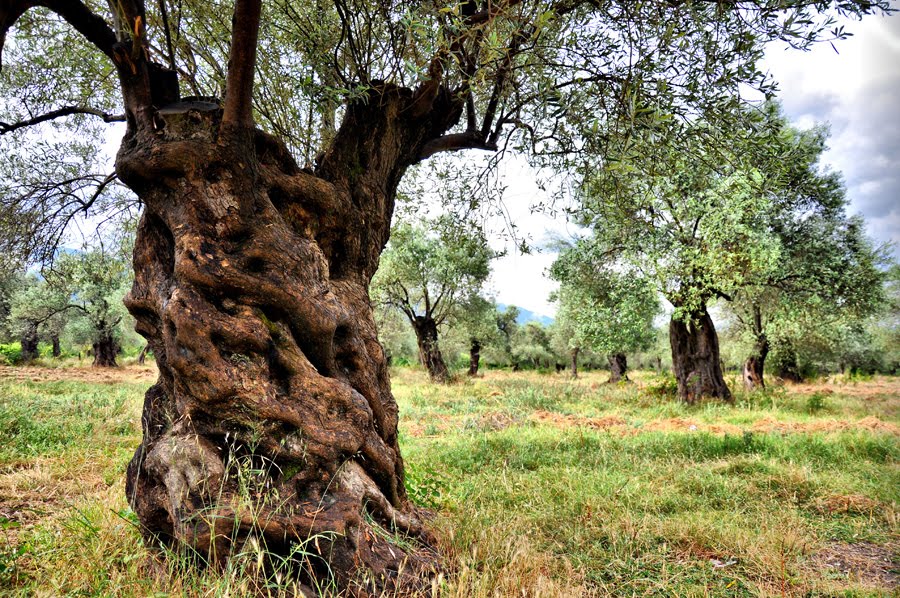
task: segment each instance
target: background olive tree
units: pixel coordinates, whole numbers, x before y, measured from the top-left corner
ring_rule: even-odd
[[[490,274],[490,261],[496,254],[490,249],[481,228],[451,217],[443,217],[415,225],[403,222],[395,226],[388,246],[382,255],[380,265],[372,284],[372,293],[374,300],[394,307],[405,315],[416,334],[421,361],[434,381],[447,382],[450,378],[450,373],[439,346],[439,331],[453,314],[461,308],[462,303],[479,294],[482,286]]]

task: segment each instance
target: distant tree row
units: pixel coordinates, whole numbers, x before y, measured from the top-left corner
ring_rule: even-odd
[[[62,339],[65,335],[75,346],[90,346],[94,366],[111,367],[116,365],[116,357],[121,348],[123,337],[128,335],[132,325],[121,299],[130,287],[131,279],[129,264],[120,253],[95,249],[85,252],[59,254],[53,264],[41,273],[20,271],[7,272],[0,285],[0,315],[2,340],[7,343],[20,343],[20,361],[28,364],[39,356],[39,341],[50,343],[52,357],[60,357],[62,353]]]
[[[739,113],[746,129],[717,132],[704,122],[683,125],[648,114],[644,127],[596,161],[586,154],[580,200],[573,217],[588,232],[582,238],[558,244],[559,255],[548,274],[559,282],[557,320],[549,331],[533,323],[521,327],[480,295],[493,255],[481,230],[456,218],[396,226],[373,284],[373,299],[403,312],[415,330],[420,360],[436,381],[446,381],[450,375],[438,343],[438,329],[446,326],[450,339],[464,337],[469,347],[469,373],[477,373],[481,352],[486,349],[495,364],[549,368],[566,361],[575,376],[581,353],[608,361],[612,381],[626,380],[627,356],[646,350],[659,338],[652,323],[661,312],[660,297],[673,306],[668,332],[672,366],[681,399],[691,403],[704,395],[730,401],[731,392],[724,379],[719,338],[708,309],[715,303],[729,325],[729,336],[745,347],[741,376],[747,389],[763,388],[767,358],[772,351],[778,359],[771,369],[782,379],[800,380],[800,353],[808,362],[833,355],[841,369],[861,365],[864,346],[873,346],[872,322],[889,318],[889,253],[866,238],[862,218],[847,216],[847,197],[839,175],[819,166],[828,133],[822,126],[802,131],[789,124],[775,103]],[[896,325],[881,335],[887,342],[897,334]]]

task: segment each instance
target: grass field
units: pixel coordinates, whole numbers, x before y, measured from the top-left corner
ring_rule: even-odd
[[[900,569],[897,505],[900,500],[900,378],[790,386],[738,397],[734,406],[707,403],[688,408],[666,396],[664,383],[652,374],[638,374],[636,385],[606,386],[604,373],[589,373],[574,381],[561,375],[494,372],[446,387],[431,386],[419,370],[394,371],[394,389],[401,411],[401,438],[413,500],[437,512],[434,522],[451,575],[440,585],[440,596],[898,596]],[[142,542],[124,498],[124,469],[139,441],[139,412],[143,392],[155,376],[151,367],[130,366],[110,373],[81,369],[0,368],[0,595],[26,596],[240,596],[245,585],[236,573],[197,572],[180,568],[176,558],[155,565]]]

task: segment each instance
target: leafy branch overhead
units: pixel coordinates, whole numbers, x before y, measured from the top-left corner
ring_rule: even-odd
[[[741,83],[773,93],[773,84],[756,65],[766,41],[779,38],[799,48],[849,35],[834,24],[837,16],[888,10],[888,2],[833,2],[831,13],[806,1],[756,0],[732,4],[717,2],[645,2],[519,1],[481,4],[473,1],[410,5],[402,2],[361,0],[297,3],[277,0],[262,3],[257,44],[233,63],[237,67],[252,58],[259,76],[257,86],[245,78],[233,82],[249,94],[255,124],[284,141],[301,162],[311,167],[326,157],[350,102],[361,100],[387,83],[410,90],[416,99],[414,112],[430,114],[436,128],[411,159],[416,162],[442,151],[521,148],[545,164],[574,165],[581,149],[602,148],[657,119],[689,117],[724,123],[738,100],[734,92]],[[231,50],[231,15],[212,3],[194,0],[173,4],[122,0],[110,4],[51,0],[6,0],[0,4],[0,47],[3,51],[0,111],[4,144],[19,145],[27,129],[59,124],[83,139],[86,125],[126,119],[153,127],[153,113],[165,100],[163,72],[173,70],[186,96],[224,97]],[[33,195],[26,204],[3,205],[3,210],[39,212],[44,220],[55,210],[53,196]],[[99,202],[91,208],[97,215],[116,208],[114,202]],[[60,236],[35,232],[51,244]],[[51,170],[42,179],[56,180]],[[102,132],[92,136],[98,145]]]

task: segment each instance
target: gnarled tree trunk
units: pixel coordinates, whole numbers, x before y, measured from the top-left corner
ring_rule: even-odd
[[[688,323],[674,318],[670,322],[670,342],[672,353],[674,375],[677,381],[678,395],[681,400],[692,403],[703,397],[711,397],[730,401],[732,397],[722,373],[718,340],[712,320],[705,309],[693,315]]]
[[[743,376],[745,388],[749,390],[765,388],[764,377],[764,369],[765,361],[769,351],[769,345],[768,340],[764,335],[760,335],[754,344],[753,353],[746,360],[743,366]]]
[[[213,559],[221,559],[251,536],[259,537],[270,552],[283,555],[307,539],[306,575],[319,578],[333,571],[339,587],[374,593],[416,582],[436,562],[430,535],[407,497],[397,437],[397,407],[390,390],[385,356],[377,337],[367,289],[388,236],[396,187],[404,169],[416,160],[424,142],[450,125],[423,117],[416,108],[417,94],[385,84],[347,109],[342,127],[314,173],[299,168],[280,142],[261,132],[232,131],[216,104],[175,104],[157,113],[158,133],[126,136],[116,162],[120,178],[140,196],[145,206],[134,249],[135,281],[126,303],[156,358],[160,379],[147,393],[142,421],[144,438],[127,471],[127,495],[145,530],[168,543],[185,543]],[[402,545],[385,540],[395,533],[408,539]]]
[[[103,331],[95,337],[92,346],[94,359],[92,365],[94,367],[117,367],[116,358],[119,349],[119,345],[111,331]]]
[[[480,356],[481,344],[479,340],[475,338],[470,338],[470,361],[468,375],[473,377],[478,375],[480,360]]]
[[[444,383],[450,381],[450,373],[441,353],[438,342],[438,334],[436,322],[432,318],[423,316],[416,316],[413,322],[413,326],[417,339],[420,357],[431,379],[436,382]]]
[[[38,358],[39,354],[38,346],[39,342],[38,329],[37,325],[28,323],[20,338],[21,350],[21,359],[23,363],[29,363]]]
[[[625,353],[614,353],[607,356],[610,369],[610,376],[608,383],[628,382],[629,380],[627,376],[627,359]]]

